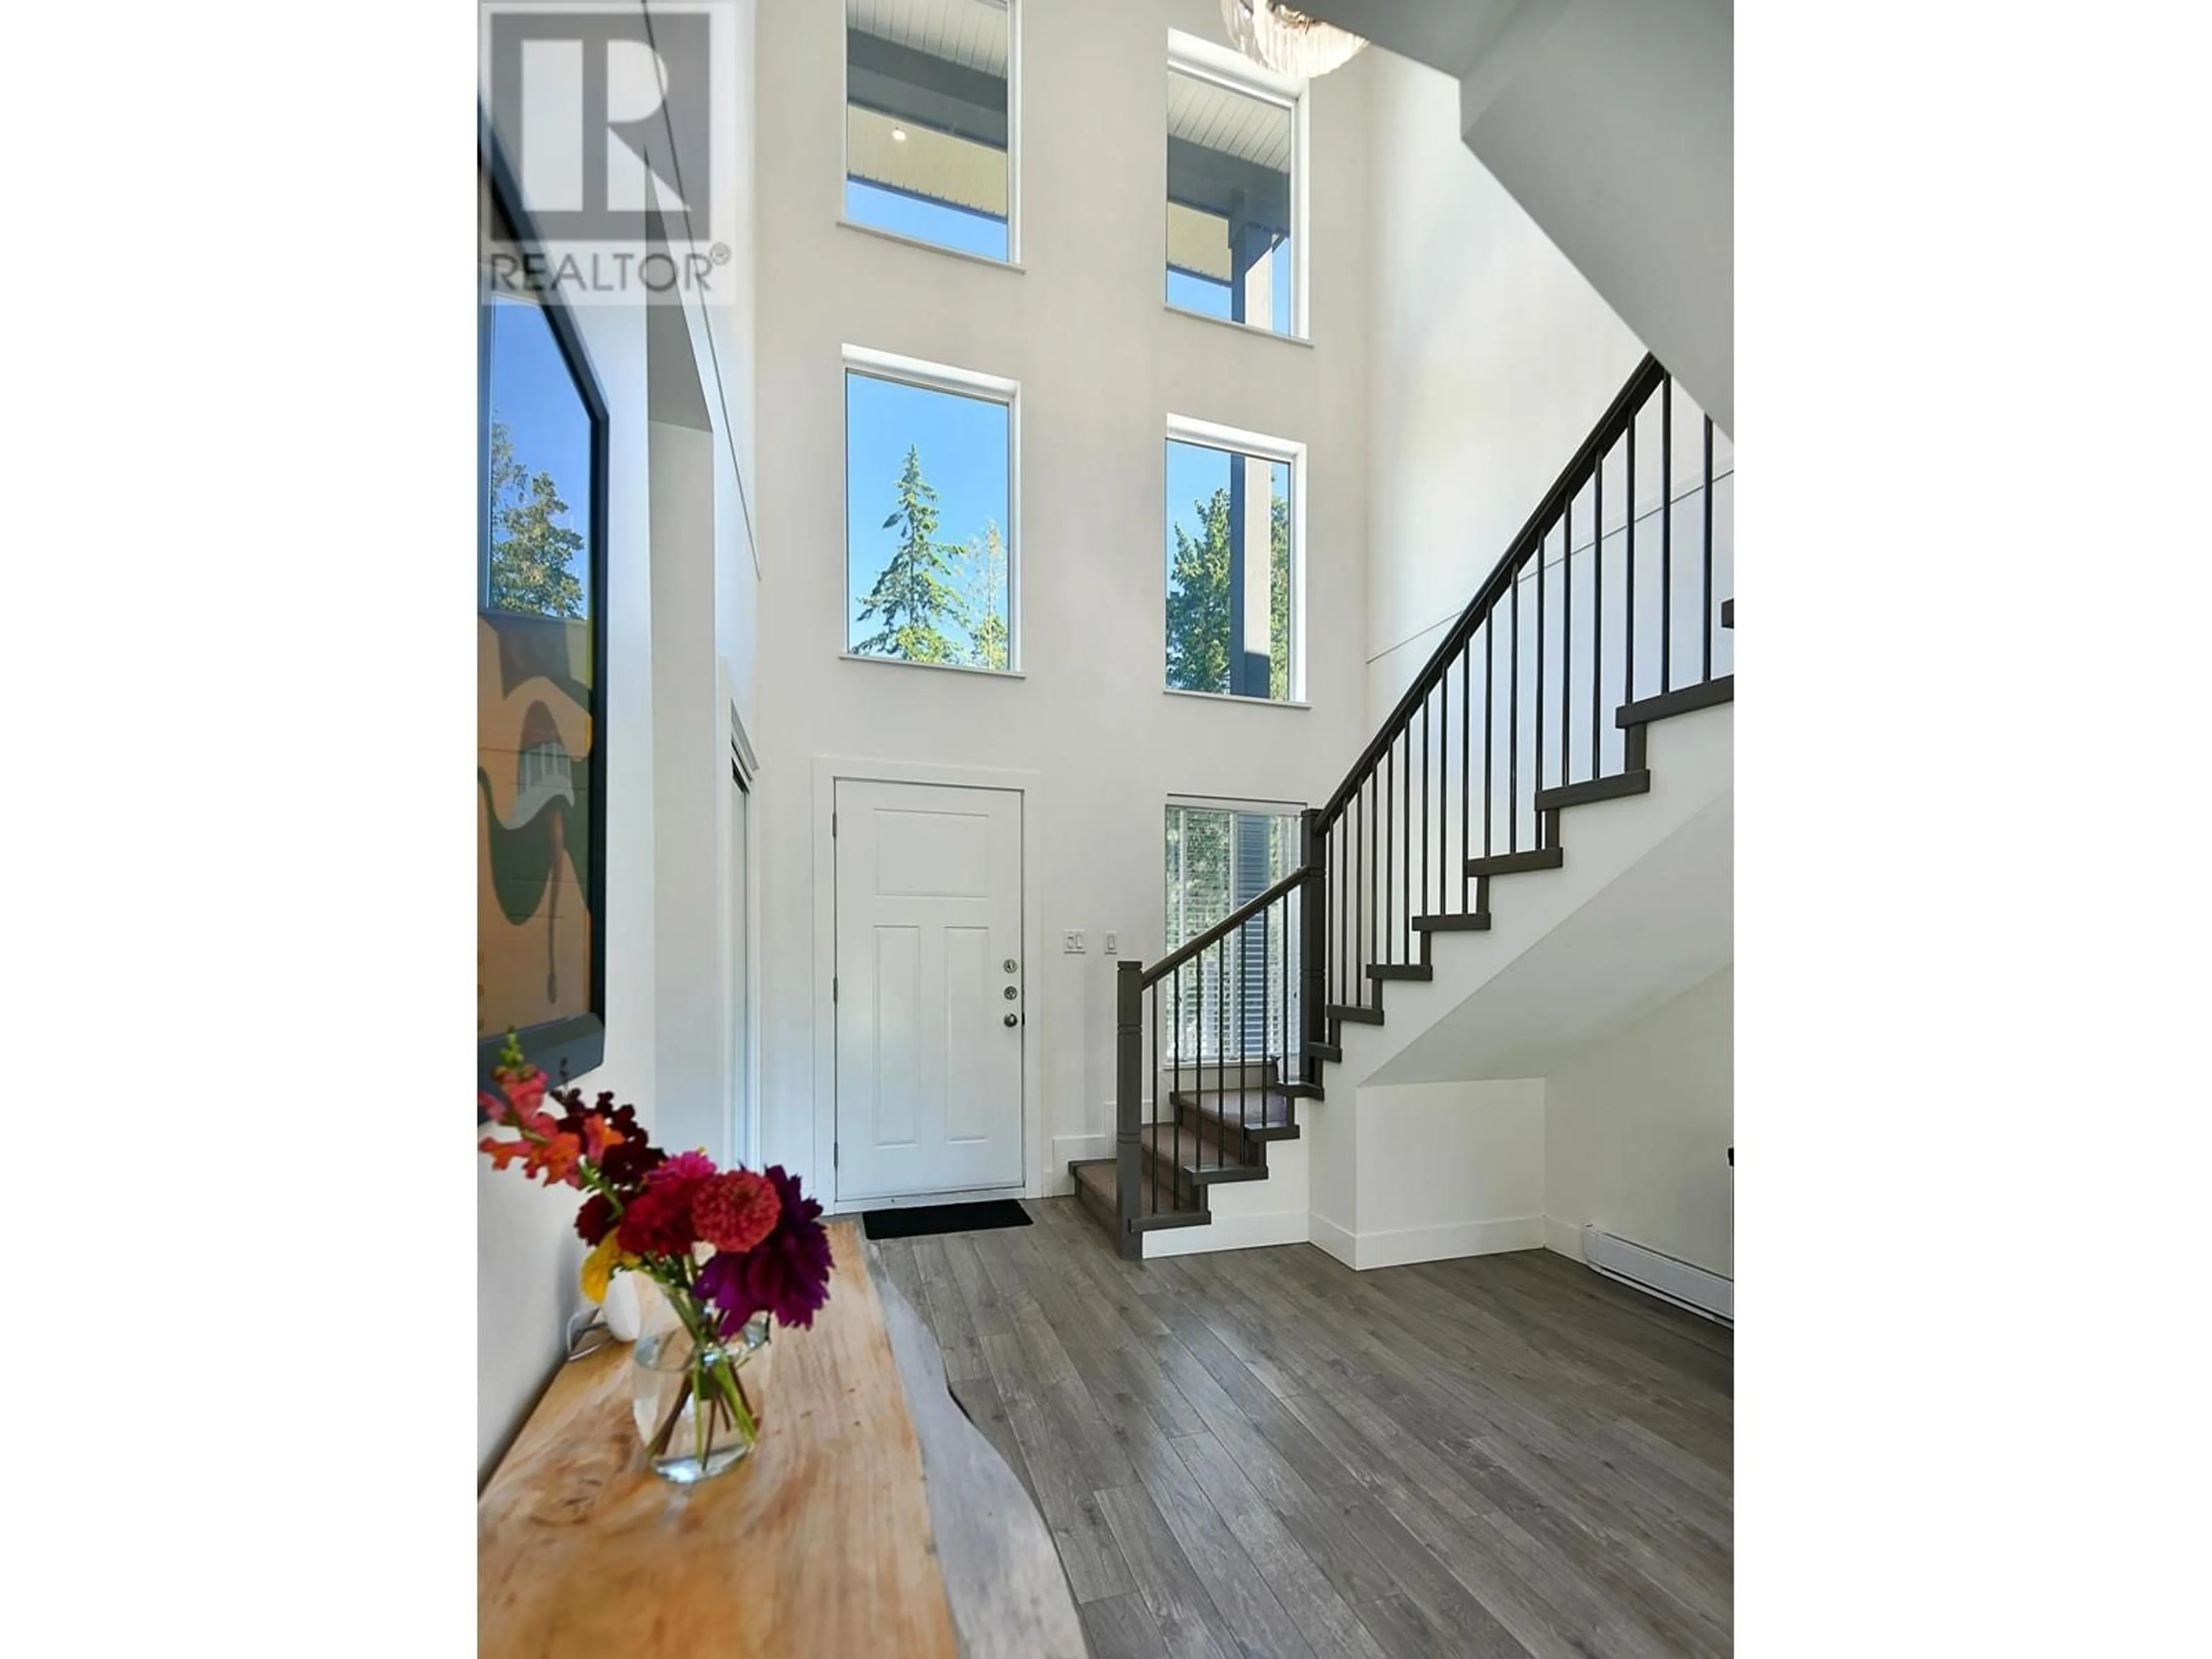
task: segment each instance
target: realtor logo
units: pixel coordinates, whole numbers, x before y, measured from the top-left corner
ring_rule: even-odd
[[[717,223],[714,157],[734,152],[734,120],[731,0],[656,0],[648,16],[635,3],[483,0],[480,44],[482,96],[537,233],[562,269],[554,273],[566,298],[589,298],[611,289],[632,301],[665,285],[643,280],[647,266],[696,287],[728,258],[726,228]]]

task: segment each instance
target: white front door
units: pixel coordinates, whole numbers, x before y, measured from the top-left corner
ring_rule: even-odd
[[[1024,985],[1021,924],[1022,797],[1018,792],[839,779],[835,788],[836,905],[836,1191],[840,1202],[1021,1184],[1024,1178],[1022,1098]]]

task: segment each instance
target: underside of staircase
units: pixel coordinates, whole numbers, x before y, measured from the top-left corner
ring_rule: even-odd
[[[1507,929],[1523,942],[1439,939],[1492,932],[1492,883],[1567,867],[1563,819],[1572,809],[1652,793],[1648,738],[1653,725],[1733,702],[1733,624],[1732,514],[1717,538],[1714,422],[1676,421],[1673,378],[1649,356],[1625,384],[1326,803],[1303,814],[1296,870],[1155,963],[1117,964],[1115,1156],[1070,1162],[1076,1193],[1127,1258],[1145,1255],[1146,1237],[1212,1224],[1218,1201],[1252,1222],[1249,1200],[1217,1196],[1269,1179],[1270,1147],[1302,1139],[1298,1102],[1324,1097],[1331,1070],[1345,1064],[1346,1027],[1383,1027],[1391,982],[1431,982],[1462,1007],[1495,968],[1475,953],[1520,950],[1545,913],[1508,915]],[[1609,880],[1602,834],[1585,848],[1592,879]],[[1424,1006],[1415,1002],[1405,1042],[1419,1041]],[[1224,1247],[1182,1236],[1162,1251]],[[1284,1152],[1302,1179],[1310,1157],[1301,1146]],[[1664,834],[1667,801],[1641,806]],[[1421,993],[1432,1020],[1437,994]]]
[[[1269,1143],[1297,1139],[1297,1101],[1326,1097],[1325,1080],[1280,1082],[1270,1065],[1267,1075],[1235,1087],[1170,1091],[1174,1119],[1141,1127],[1133,1231],[1139,1237],[1162,1229],[1205,1226],[1212,1221],[1207,1194],[1219,1183],[1266,1181]],[[1644,763],[1646,734],[1653,723],[1733,701],[1733,674],[1617,708],[1615,722],[1628,733],[1629,767],[1595,780],[1541,792],[1536,798],[1546,838],[1534,848],[1465,860],[1476,894],[1471,910],[1413,916],[1411,927],[1419,941],[1419,962],[1367,964],[1371,1001],[1325,1006],[1325,1036],[1304,1044],[1318,1080],[1323,1066],[1341,1063],[1344,1024],[1386,1024],[1385,993],[1389,981],[1432,980],[1439,936],[1489,932],[1492,881],[1516,874],[1563,867],[1566,849],[1561,837],[1561,814],[1577,805],[1650,793],[1652,772]],[[1073,1159],[1068,1167],[1083,1207],[1114,1237],[1121,1232],[1116,1158]],[[1443,946],[1448,951],[1480,950],[1480,940]],[[1723,625],[1733,627],[1732,600]]]

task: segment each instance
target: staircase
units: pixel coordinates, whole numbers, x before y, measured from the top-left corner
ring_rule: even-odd
[[[1132,1260],[1164,1231],[1209,1227],[1218,1192],[1269,1179],[1269,1148],[1299,1139],[1298,1102],[1324,1097],[1331,1068],[1343,1064],[1346,1027],[1383,1027],[1391,983],[1433,981],[1492,928],[1492,883],[1565,865],[1564,817],[1575,808],[1650,793],[1649,736],[1653,725],[1731,701],[1733,602],[1717,592],[1712,420],[1678,415],[1673,378],[1648,356],[1623,386],[1327,803],[1303,815],[1299,868],[1200,935],[1152,964],[1122,960],[1117,972],[1115,1156],[1070,1163],[1079,1199]]]

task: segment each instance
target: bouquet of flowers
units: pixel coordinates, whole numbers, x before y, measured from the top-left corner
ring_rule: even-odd
[[[694,1479],[729,1466],[750,1449],[759,1433],[758,1414],[738,1374],[746,1355],[764,1340],[769,1316],[786,1326],[808,1327],[827,1296],[832,1260],[818,1202],[805,1197],[797,1179],[781,1168],[719,1170],[702,1150],[669,1155],[651,1145],[630,1104],[617,1106],[611,1091],[587,1105],[580,1089],[552,1089],[510,1033],[492,1074],[500,1091],[479,1096],[483,1119],[513,1137],[485,1136],[479,1146],[500,1170],[519,1160],[526,1176],[586,1191],[574,1224],[590,1250],[580,1273],[581,1289],[594,1302],[603,1301],[615,1273],[641,1272],[662,1291],[688,1340],[680,1385],[656,1428],[640,1421],[657,1468],[676,1479]],[[696,1455],[677,1472],[661,1462],[688,1407],[696,1443]],[[729,1455],[717,1463],[710,1454],[720,1446]]]

